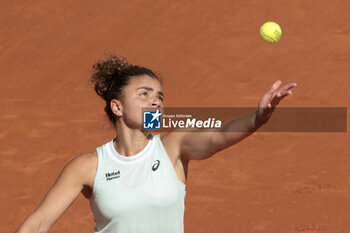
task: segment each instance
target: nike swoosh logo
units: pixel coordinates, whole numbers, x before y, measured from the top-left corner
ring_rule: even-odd
[[[156,160],[154,165],[153,163],[152,170],[155,171],[158,169],[158,168],[160,164],[160,162],[161,161],[157,160]]]

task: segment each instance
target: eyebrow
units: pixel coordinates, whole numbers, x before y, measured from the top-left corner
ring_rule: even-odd
[[[137,88],[137,90],[141,89],[145,89],[149,91],[154,91],[154,89],[150,87],[144,86]],[[164,97],[164,93],[162,91],[158,91],[158,94],[162,96],[163,97]]]

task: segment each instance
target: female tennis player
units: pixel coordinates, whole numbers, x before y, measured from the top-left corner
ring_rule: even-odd
[[[48,232],[50,228],[72,203],[81,192],[89,200],[96,224],[95,233],[184,233],[184,210],[185,186],[189,161],[205,159],[249,136],[268,120],[278,103],[285,97],[293,93],[291,89],[297,85],[293,83],[281,87],[281,81],[276,81],[265,95],[260,100],[257,111],[247,116],[228,123],[221,132],[170,132],[161,136],[142,131],[141,108],[163,108],[163,95],[160,79],[149,69],[129,64],[125,58],[111,56],[106,60],[94,64],[91,79],[95,84],[95,90],[106,102],[105,110],[116,131],[116,138],[98,148],[93,152],[80,155],[76,157],[65,166],[57,180],[48,192],[38,207],[23,223],[16,232],[21,233],[37,233]]]

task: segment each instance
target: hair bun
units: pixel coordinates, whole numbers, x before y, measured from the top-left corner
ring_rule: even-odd
[[[104,60],[100,60],[93,65],[93,73],[90,79],[91,83],[95,83],[95,90],[103,99],[107,100],[108,98],[108,94],[113,84],[113,80],[117,78],[122,75],[123,71],[128,69],[129,65],[128,61],[123,57],[118,57],[114,55],[110,55],[109,59]]]

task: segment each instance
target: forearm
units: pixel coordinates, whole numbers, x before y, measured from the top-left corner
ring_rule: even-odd
[[[23,223],[15,232],[16,233],[46,233],[49,231],[49,227],[46,227],[46,226],[41,219],[37,214],[34,213],[30,215]]]
[[[216,153],[227,148],[249,136],[267,121],[258,119],[257,112],[255,112],[244,117],[231,121],[218,131],[212,132],[196,132],[184,134],[181,141],[180,146],[182,155],[187,157],[189,160],[193,159],[198,160],[205,159],[210,157]]]
[[[220,131],[221,132],[227,132],[240,133],[247,134],[245,133],[250,133],[250,134],[256,131],[263,123],[258,120],[257,117],[257,112],[254,112],[250,114],[241,118],[233,120],[224,126]]]
[[[215,138],[214,143],[218,149],[218,150],[222,150],[242,140],[250,135],[254,132],[265,123],[261,121],[257,118],[257,112],[248,115],[244,117],[234,120],[230,122],[221,129],[219,133],[216,134]]]

